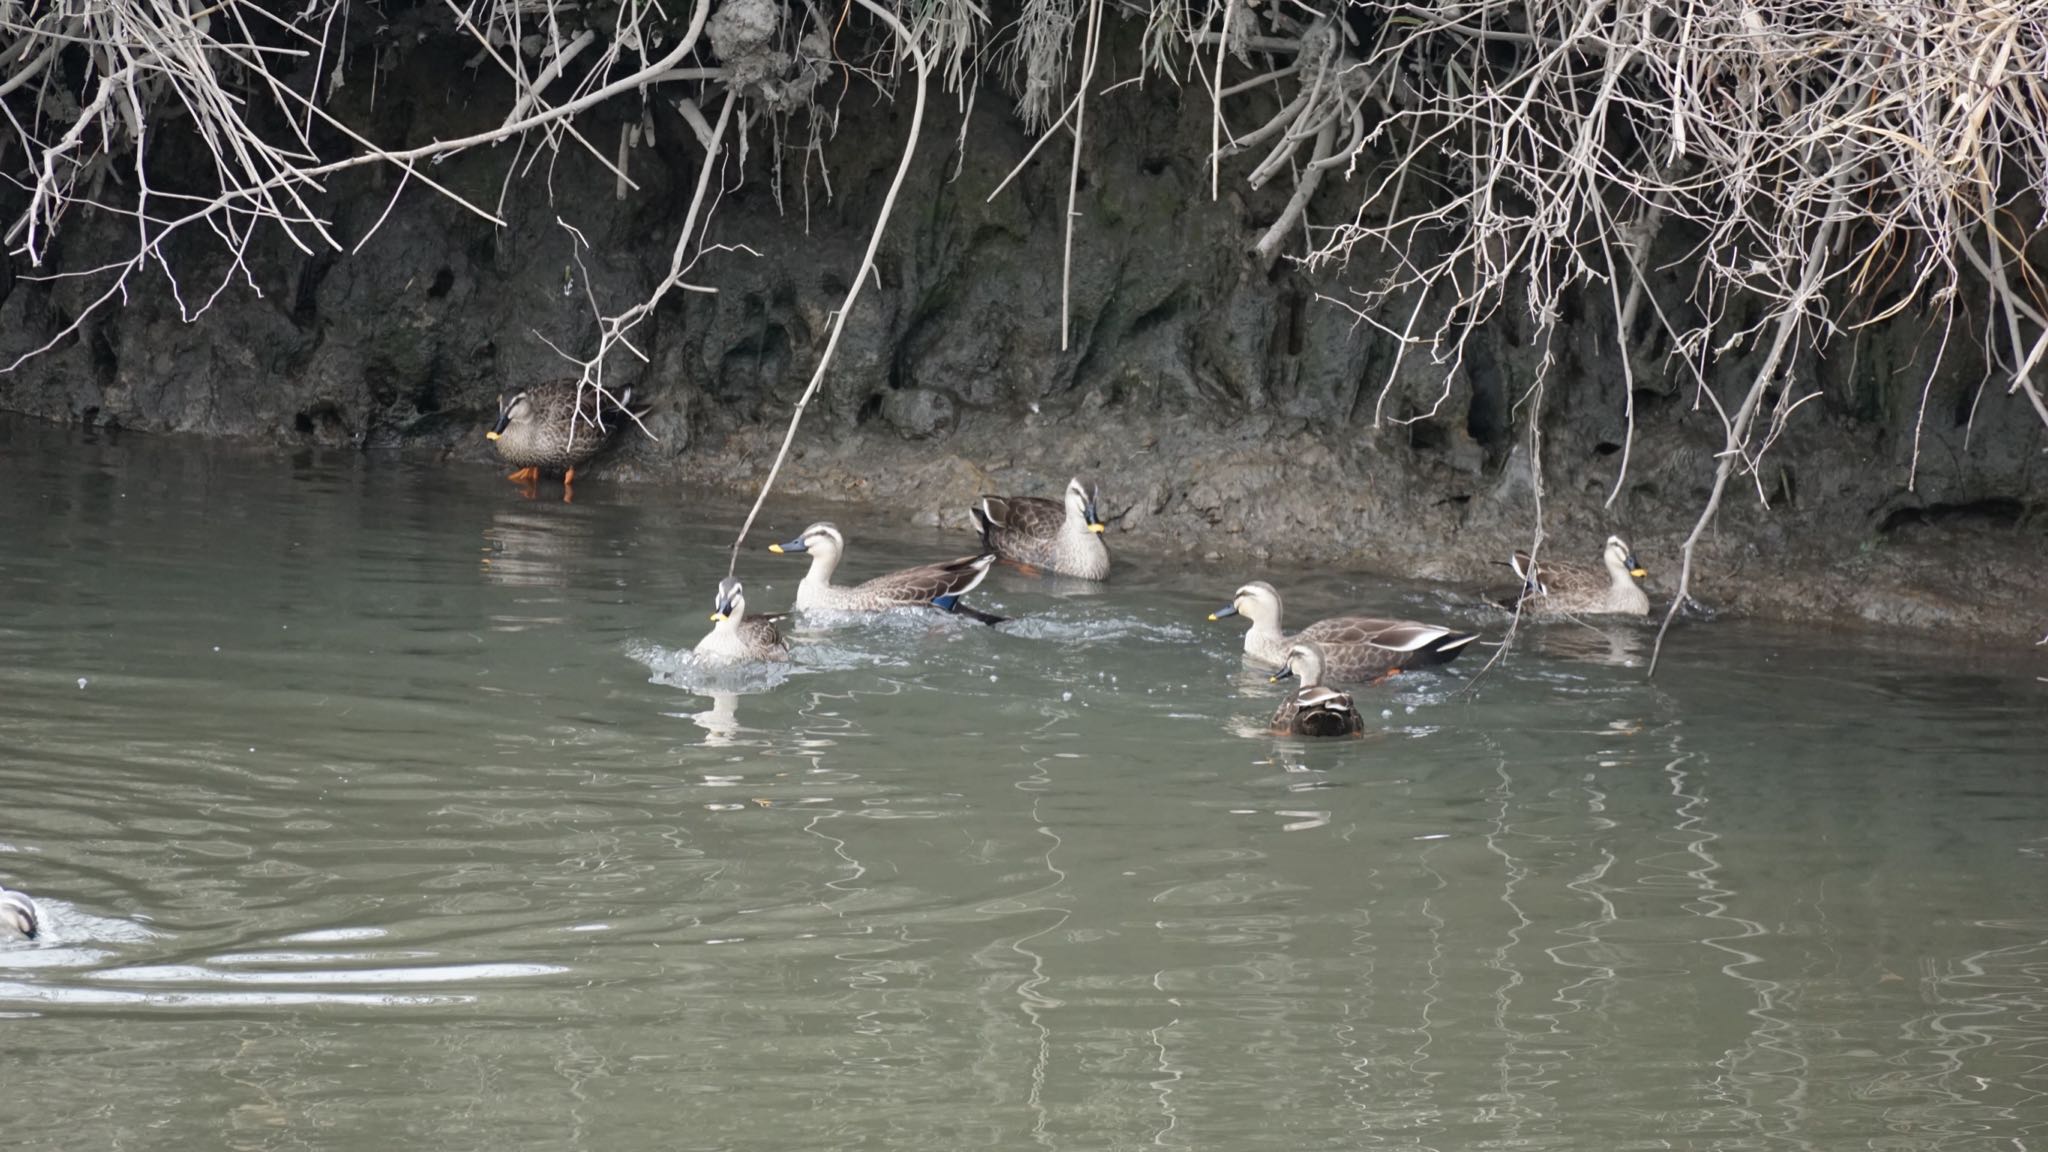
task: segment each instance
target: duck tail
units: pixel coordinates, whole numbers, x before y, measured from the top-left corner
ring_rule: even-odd
[[[935,598],[931,603],[933,607],[952,614],[964,616],[989,626],[994,626],[1008,621],[1007,617],[981,611],[965,604],[958,593]]]
[[[990,507],[988,497],[983,497],[980,502],[971,507],[970,511],[976,526],[982,548],[987,553],[995,550],[993,532],[997,525]]]
[[[616,407],[637,421],[651,413],[653,406],[651,402],[641,401],[636,404],[634,390],[631,386],[626,386],[613,394]]]

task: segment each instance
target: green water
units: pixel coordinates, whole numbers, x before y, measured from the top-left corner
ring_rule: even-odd
[[[1641,677],[1648,628],[1546,629],[1477,681],[1478,659],[1363,694],[1368,739],[1315,745],[1257,734],[1276,692],[1238,663],[1239,628],[1203,620],[1252,574],[1288,591],[1293,621],[1355,607],[1500,629],[1459,593],[1346,576],[1193,564],[1116,541],[1117,579],[1092,595],[999,573],[979,600],[1022,619],[997,631],[938,617],[793,632],[800,659],[786,674],[710,677],[689,664],[742,504],[587,480],[573,505],[524,499],[494,473],[389,457],[302,454],[1,424],[0,441],[0,882],[35,893],[51,921],[44,941],[0,945],[0,1130],[10,1145],[53,1148],[1186,1149],[2038,1149],[2048,1140],[2048,700],[2038,661],[1733,621],[1685,628],[1654,683]],[[771,503],[761,547],[828,510],[849,534],[848,576],[970,551],[970,541],[848,511]],[[804,562],[750,551],[740,568],[756,610],[786,604]]]

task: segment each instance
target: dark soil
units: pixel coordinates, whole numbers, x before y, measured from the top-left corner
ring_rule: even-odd
[[[1345,566],[1440,580],[1497,580],[1505,554],[1530,542],[1539,502],[1529,458],[1540,428],[1545,547],[1591,561],[1609,532],[1629,538],[1666,596],[1677,581],[1678,549],[1711,487],[1722,423],[1651,324],[1633,334],[1634,396],[1625,385],[1602,285],[1548,339],[1512,304],[1488,319],[1461,365],[1438,365],[1416,349],[1394,370],[1393,342],[1333,302],[1376,275],[1383,253],[1315,278],[1286,262],[1267,274],[1245,254],[1287,191],[1206,196],[1207,103],[1194,89],[1131,85],[1090,107],[1075,249],[1073,341],[1060,348],[1060,262],[1067,161],[1058,143],[990,204],[984,199],[1029,147],[998,90],[985,91],[964,143],[954,101],[935,98],[914,169],[865,292],[781,482],[786,491],[894,507],[912,520],[965,527],[968,502],[982,490],[1055,495],[1070,473],[1099,483],[1118,547]],[[639,191],[618,200],[612,177],[572,150],[508,189],[503,230],[413,185],[361,255],[306,254],[270,235],[248,257],[258,294],[198,238],[175,254],[187,302],[232,279],[210,311],[187,323],[157,270],[59,347],[0,379],[0,407],[57,420],[305,444],[432,447],[480,467],[492,458],[481,435],[501,390],[562,373],[554,345],[580,352],[596,342],[586,288],[610,311],[643,296],[663,273],[702,153],[669,104],[654,103],[657,143],[631,154]],[[2032,644],[2048,626],[2048,435],[1966,335],[1952,335],[1929,384],[1942,334],[1910,310],[1800,359],[1782,387],[1822,397],[1799,407],[1755,475],[1739,475],[1701,553],[1695,593],[1711,607],[1794,619],[1939,629],[2009,645]],[[675,293],[635,339],[650,361],[615,360],[609,378],[656,402],[652,441],[635,437],[590,475],[753,489],[816,362],[898,156],[910,114],[853,82],[826,150],[833,196],[792,164],[777,198],[757,139],[743,178],[728,176],[707,240],[751,249],[706,254],[695,279],[718,293]],[[383,142],[411,144],[496,123],[505,97],[461,68],[465,46],[425,39],[387,76],[374,112],[349,87],[334,110]],[[34,281],[0,268],[0,351],[8,360],[60,330],[97,292],[83,281]],[[385,210],[396,175],[358,170],[333,182],[334,233],[359,238]],[[82,215],[67,222],[57,259],[70,269],[125,257],[128,231]],[[477,202],[496,204],[512,150],[457,156],[434,174]],[[1731,407],[1761,357],[1745,347],[1702,367]],[[1659,300],[1684,305],[1686,236],[1667,228]],[[1335,219],[1357,191],[1330,179],[1310,219]],[[195,156],[166,129],[155,162],[172,175]],[[609,105],[578,121],[592,140],[618,140]],[[589,238],[581,257],[560,216]]]

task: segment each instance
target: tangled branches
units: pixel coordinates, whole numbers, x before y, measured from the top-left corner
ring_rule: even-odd
[[[6,248],[35,277],[91,277],[99,306],[124,297],[136,273],[157,269],[190,317],[238,278],[256,287],[244,257],[258,232],[272,228],[302,250],[359,248],[373,236],[339,237],[323,204],[334,173],[375,163],[498,222],[498,208],[467,201],[433,176],[434,164],[466,149],[510,144],[516,175],[573,147],[632,190],[631,151],[654,132],[647,108],[666,100],[690,127],[708,168],[766,132],[777,182],[785,153],[822,156],[818,91],[834,69],[892,88],[912,62],[971,107],[987,61],[1042,144],[1070,132],[1068,264],[1088,102],[1148,75],[1196,87],[1210,108],[1210,185],[1292,186],[1284,204],[1247,247],[1256,267],[1289,258],[1396,349],[1373,413],[1381,421],[1404,365],[1426,357],[1442,374],[1433,414],[1450,396],[1472,336],[1508,308],[1524,309],[1546,341],[1574,293],[1609,312],[1627,375],[1646,320],[1665,334],[1671,366],[1724,431],[1713,494],[1686,544],[1679,601],[1689,588],[1692,551],[1731,481],[1760,481],[1758,465],[1811,392],[1799,370],[1832,337],[1903,314],[1928,317],[1946,334],[1976,320],[2001,383],[2047,425],[2048,295],[2037,250],[2048,173],[2048,0],[1286,0],[1013,0],[998,14],[987,1],[692,0],[686,13],[646,0],[437,0],[367,32],[349,22],[383,18],[341,0],[47,0],[0,0],[0,104],[10,134],[0,155],[20,194],[0,190]],[[383,148],[329,111],[344,84],[376,86],[414,36],[463,35],[475,45],[472,67],[502,77],[512,97],[495,129],[406,149]],[[591,384],[668,291],[689,291],[710,204],[701,179],[664,279],[645,300],[611,312],[591,301],[598,337],[582,363]],[[132,257],[104,268],[49,270],[53,235],[79,213],[114,214],[134,228]],[[162,188],[146,160],[153,125],[181,119],[213,157],[213,187]],[[218,280],[188,293],[164,243],[186,230],[210,232],[232,257]],[[586,138],[578,113],[610,100],[639,101],[615,143]],[[1390,272],[1345,293],[1336,273],[1369,255]],[[1711,365],[1740,356],[1746,379],[1726,396],[1709,384]],[[1681,291],[1652,288],[1652,259],[1691,270]],[[1138,54],[1107,52],[1119,19],[1136,29]],[[1622,491],[1634,438],[1632,410],[1609,501]],[[808,144],[786,145],[794,116],[809,116]],[[840,34],[858,16],[870,43],[865,53]],[[90,307],[42,347],[73,334]]]

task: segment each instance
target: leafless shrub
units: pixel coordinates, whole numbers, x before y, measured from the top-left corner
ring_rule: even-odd
[[[987,0],[856,0],[887,52],[864,55],[839,37],[855,5],[718,0],[669,11],[652,0],[442,0],[436,29],[472,38],[475,67],[503,74],[514,97],[497,129],[405,150],[385,149],[327,111],[343,83],[375,85],[403,45],[370,37],[371,60],[351,60],[347,22],[371,17],[339,0],[284,7],[251,0],[0,0],[0,106],[13,137],[0,155],[27,198],[3,237],[34,278],[83,277],[97,285],[96,303],[30,356],[57,343],[153,269],[192,317],[238,278],[257,288],[243,258],[258,231],[274,228],[302,250],[359,248],[373,236],[338,237],[320,208],[330,174],[379,163],[497,223],[498,216],[433,179],[432,164],[467,148],[510,143],[524,173],[568,146],[588,152],[630,194],[632,150],[653,127],[644,116],[614,143],[586,139],[576,116],[607,99],[671,100],[711,158],[769,132],[777,196],[789,118],[809,115],[807,159],[818,151],[817,89],[835,67],[887,86],[928,68],[969,107],[985,59],[996,59],[1040,145],[1071,131],[1069,230],[1086,109],[1101,61],[1103,16],[1142,23],[1137,76],[1202,85],[1212,109],[1212,197],[1225,172],[1255,188],[1285,179],[1292,194],[1250,250],[1266,266],[1286,256],[1319,273],[1369,253],[1394,270],[1362,291],[1330,296],[1398,349],[1373,413],[1381,421],[1402,364],[1419,355],[1440,368],[1446,400],[1472,334],[1507,307],[1524,308],[1547,343],[1569,292],[1608,303],[1626,374],[1635,370],[1627,341],[1645,307],[1669,336],[1673,365],[1725,431],[1712,494],[1685,544],[1676,611],[1690,588],[1693,552],[1732,479],[1751,478],[1800,405],[1794,366],[1843,330],[1922,310],[1952,328],[1966,299],[1984,300],[2004,384],[2048,424],[2039,376],[2048,347],[2048,289],[2027,259],[2048,190],[2048,0],[1444,0],[1403,3],[1326,0],[1016,0],[1015,19],[993,26]],[[591,385],[668,291],[690,290],[708,206],[701,183],[677,235],[668,275],[650,296],[614,313],[590,299],[600,335],[583,369]],[[180,116],[212,154],[218,189],[201,194],[152,187],[146,155],[154,122]],[[133,255],[106,268],[50,268],[55,232],[83,213],[114,214],[134,226]],[[169,259],[166,240],[199,225],[231,254],[220,280],[188,285]],[[1682,223],[1692,276],[1682,298],[1660,300],[1648,274],[1652,241]],[[1743,387],[1724,395],[1709,384],[1709,364],[1739,353],[1757,365]],[[1633,442],[1633,412],[1610,499],[1622,491]],[[1525,398],[1540,409],[1545,378]]]

